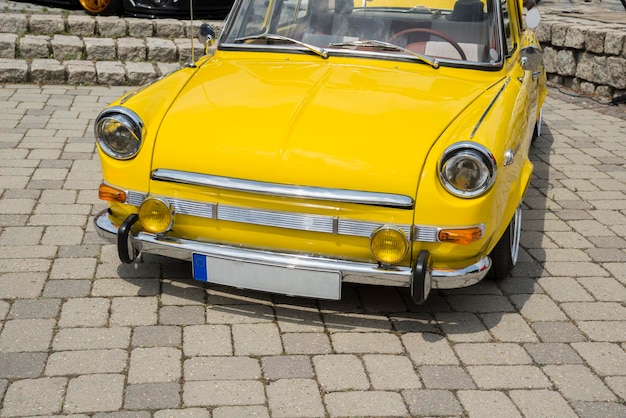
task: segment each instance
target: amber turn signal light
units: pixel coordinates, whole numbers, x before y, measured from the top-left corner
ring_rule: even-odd
[[[99,198],[100,200],[109,201],[114,201],[124,203],[126,200],[126,192],[123,191],[110,186],[103,183],[101,183],[98,190]]]
[[[448,242],[458,244],[469,244],[478,240],[483,237],[483,228],[479,227],[471,227],[473,228],[455,229],[443,229],[438,232],[438,240],[441,242]]]

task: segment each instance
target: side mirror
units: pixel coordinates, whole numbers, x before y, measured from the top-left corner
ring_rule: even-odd
[[[528,10],[525,17],[526,26],[529,28],[534,29],[538,26],[541,20],[541,17],[539,11],[535,8],[531,8],[533,9]]]
[[[204,23],[199,27],[198,38],[205,46],[205,54],[208,54],[208,50],[215,42],[216,34],[214,29],[209,23]]]
[[[538,71],[543,59],[543,55],[541,51],[538,47],[534,46],[529,46],[524,48],[520,52],[520,64],[524,70],[531,71]]]

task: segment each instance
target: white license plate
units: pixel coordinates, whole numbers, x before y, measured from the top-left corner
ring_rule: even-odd
[[[198,254],[193,254],[193,275],[194,279],[205,282],[242,288],[296,296],[337,300],[341,299],[341,274],[337,271],[324,271],[301,269],[232,260]]]

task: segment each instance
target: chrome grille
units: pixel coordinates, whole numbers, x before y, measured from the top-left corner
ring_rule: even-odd
[[[174,198],[166,198],[173,206],[176,214],[193,216],[202,218],[236,222],[255,225],[305,231],[363,237],[370,237],[373,232],[385,224],[367,221],[351,220],[328,216],[299,213],[271,211],[227,205],[186,200]],[[438,228],[428,226],[394,225],[405,232],[408,237],[415,241],[426,242],[437,242],[437,234]],[[127,191],[127,204],[139,207],[148,195],[140,192]]]

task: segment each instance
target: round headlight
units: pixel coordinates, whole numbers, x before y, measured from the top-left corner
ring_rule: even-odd
[[[370,247],[372,255],[382,264],[389,265],[394,264],[402,260],[407,253],[409,246],[407,237],[404,231],[394,227],[384,226],[375,230],[372,234],[370,241]]]
[[[162,199],[154,198],[147,198],[141,205],[139,209],[139,220],[144,230],[156,234],[167,232],[172,227],[173,221],[173,209],[169,202]]]
[[[96,139],[102,151],[112,158],[119,159],[129,159],[136,155],[140,147],[143,135],[143,124],[140,118],[133,112],[127,108],[119,107],[113,107],[104,110],[96,119],[95,130]]]
[[[468,198],[476,197],[484,193],[489,190],[495,181],[497,168],[495,159],[491,153],[485,148],[479,144],[467,142],[455,144],[447,149],[444,153],[439,165],[439,171],[441,182],[448,191],[456,196]]]

